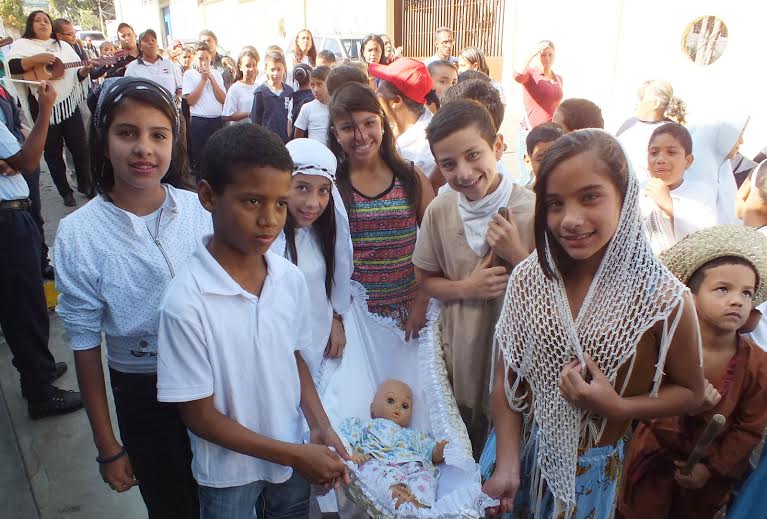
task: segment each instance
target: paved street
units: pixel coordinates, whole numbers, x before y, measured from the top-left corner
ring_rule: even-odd
[[[26,401],[22,399],[18,382],[18,375],[11,363],[11,354],[4,341],[0,338],[0,515],[5,519],[62,519],[146,518],[146,513],[137,488],[119,495],[111,491],[101,479],[95,459],[96,454],[85,410],[68,415],[30,422],[27,414]],[[41,191],[47,243],[52,246],[58,221],[75,208],[65,208],[48,174],[44,171],[41,182]],[[57,361],[67,361],[70,370],[56,383],[62,388],[74,390],[77,386],[73,355],[64,339],[64,328],[54,312],[50,314],[50,348]],[[87,199],[76,193],[78,204],[83,205]],[[108,394],[111,403],[111,389]]]

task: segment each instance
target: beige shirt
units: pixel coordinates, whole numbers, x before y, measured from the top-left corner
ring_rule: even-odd
[[[471,409],[487,408],[490,367],[494,329],[503,301],[502,297],[491,301],[463,300],[443,303],[439,326],[448,374],[458,405]],[[440,195],[431,202],[424,215],[412,261],[420,269],[432,272],[441,272],[445,278],[455,281],[468,278],[483,259],[474,253],[465,241],[463,224],[458,211],[458,193],[451,191]],[[524,187],[515,185],[507,205],[510,218],[517,226],[522,240],[531,252],[534,248],[534,236],[533,227],[535,195]]]

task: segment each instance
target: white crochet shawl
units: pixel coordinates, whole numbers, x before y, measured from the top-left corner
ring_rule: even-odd
[[[86,97],[88,80],[79,81],[78,75],[78,68],[65,69],[64,77],[50,81],[57,93],[56,100],[52,110],[51,125],[55,125],[70,117],[80,103]],[[13,41],[7,56],[5,66],[8,71],[8,60],[16,58],[24,58],[43,53],[52,53],[66,64],[81,61],[74,49],[66,42],[50,39],[46,41],[24,38]],[[4,85],[21,103],[22,110],[29,123],[33,121],[29,109],[27,95],[29,91],[27,85],[5,81]],[[32,88],[33,95],[37,96],[36,88]]]
[[[686,289],[652,252],[644,231],[638,205],[639,188],[634,174],[629,165],[629,179],[618,226],[576,318],[572,318],[562,277],[556,268],[547,238],[546,252],[555,271],[556,281],[546,279],[534,253],[517,266],[512,273],[496,332],[496,347],[501,350],[507,369],[513,370],[517,376],[513,385],[505,384],[511,408],[521,413],[526,406],[519,384],[524,380],[532,390],[533,421],[538,428],[537,468],[532,487],[534,504],[540,505],[544,481],[557,500],[557,513],[570,518],[576,503],[575,481],[579,447],[589,448],[599,441],[606,422],[603,418],[572,406],[560,394],[558,380],[563,367],[576,357],[584,365],[584,354],[588,353],[614,385],[620,367],[627,361],[633,360],[640,337],[657,322],[664,321],[659,355],[652,394],[656,395],[662,378],[666,353],[682,312],[682,298]]]

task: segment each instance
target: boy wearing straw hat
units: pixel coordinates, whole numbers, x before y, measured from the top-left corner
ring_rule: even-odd
[[[619,516],[625,519],[644,518],[706,519],[713,518],[728,501],[733,487],[745,473],[751,451],[759,442],[767,421],[767,354],[740,333],[754,307],[767,299],[767,237],[755,230],[732,225],[725,225],[707,229],[691,234],[666,251],[661,257],[669,269],[690,288],[694,298],[700,326],[705,376],[707,380],[706,397],[702,406],[689,415],[640,422],[628,451],[618,505]],[[727,421],[724,429],[708,450],[702,461],[693,466],[689,474],[684,474],[682,467],[713,414],[722,414]]]

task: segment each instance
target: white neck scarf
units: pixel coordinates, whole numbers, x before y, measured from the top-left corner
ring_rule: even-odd
[[[70,117],[87,93],[87,79],[81,82],[77,76],[77,68],[66,69],[64,74],[60,79],[50,80],[56,91],[56,100],[52,111],[51,124],[55,125]],[[8,64],[9,59],[24,58],[48,52],[52,53],[65,64],[82,61],[80,57],[67,42],[51,40],[44,41],[33,39],[21,38],[14,41],[6,57],[5,69],[9,71]],[[22,110],[29,121],[33,121],[29,109],[27,97],[29,90],[27,85],[4,81],[4,85],[21,103]],[[36,96],[36,88],[32,88],[32,92]]]
[[[489,224],[492,217],[499,209],[507,205],[514,186],[508,175],[498,173],[501,179],[500,183],[494,192],[476,201],[471,201],[463,194],[459,192],[458,203],[458,211],[463,223],[466,242],[473,251],[479,256],[485,256],[489,249],[486,237]]]
[[[557,384],[562,368],[575,358],[585,365],[584,355],[588,353],[611,382],[615,384],[619,368],[635,357],[637,345],[643,334],[658,322],[664,322],[652,394],[656,395],[662,379],[665,358],[682,311],[682,297],[686,289],[653,253],[645,236],[638,205],[639,187],[629,162],[628,184],[617,229],[609,244],[577,317],[573,318],[569,307],[564,281],[553,260],[548,237],[546,241],[546,252],[556,277],[555,281],[545,278],[536,255],[530,256],[513,270],[495,336],[507,367],[517,374],[515,381],[506,391],[512,409],[521,412],[527,406],[519,393],[521,381],[528,382],[533,394],[533,419],[539,428],[536,471],[533,485],[534,503],[540,503],[542,488],[540,477],[544,480],[566,518],[570,518],[576,504],[575,482],[579,447],[589,448],[599,441],[607,420],[574,407],[562,397]],[[621,394],[626,384],[615,389]],[[601,130],[579,130],[579,132],[595,132]]]

